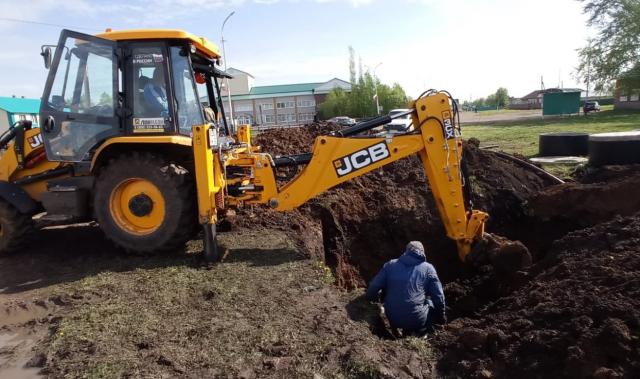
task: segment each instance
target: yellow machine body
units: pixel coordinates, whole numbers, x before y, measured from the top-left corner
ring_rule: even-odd
[[[239,184],[247,188],[241,196],[226,195],[225,203],[231,205],[254,204],[267,204],[275,210],[284,211],[294,209],[313,197],[337,185],[413,154],[419,154],[428,181],[449,237],[457,242],[460,257],[463,261],[471,249],[472,243],[483,235],[487,213],[466,209],[463,192],[463,177],[460,164],[462,157],[462,140],[453,127],[453,114],[449,97],[442,93],[417,99],[411,106],[415,111],[413,115],[413,124],[420,133],[394,136],[365,138],[351,138],[332,136],[318,136],[314,143],[311,160],[297,176],[280,188],[277,184],[272,156],[251,145],[248,125],[239,129],[237,139],[245,147],[220,152],[222,158],[217,158],[211,149],[203,147],[208,139],[209,128],[205,125],[194,128],[194,155],[196,163],[198,198],[200,206],[200,219],[215,222],[212,210],[216,195],[228,185]],[[226,167],[244,167],[248,173],[245,177],[224,178],[221,174]]]
[[[34,165],[26,165],[33,159],[39,155],[44,153],[44,147],[39,128],[35,128],[24,131],[24,137],[22,143],[23,148],[21,154],[16,153],[16,145],[17,141],[10,142],[0,156],[0,181],[14,182],[22,179],[58,168],[62,165],[58,162],[49,162],[44,155]],[[42,193],[46,192],[46,182],[42,181],[35,181],[35,182],[22,185],[22,188],[32,199],[39,200]]]
[[[24,125],[17,128],[16,140],[9,143],[0,136],[4,151],[0,159],[0,207],[21,209],[24,217],[31,217],[34,212],[52,210],[52,217],[70,212],[75,220],[97,219],[109,237],[126,249],[145,251],[175,248],[186,241],[197,222],[204,227],[206,249],[213,249],[218,212],[226,208],[262,203],[278,211],[295,209],[310,199],[337,185],[414,154],[419,155],[448,236],[457,242],[460,258],[464,260],[474,242],[482,237],[487,214],[466,208],[463,190],[465,184],[461,168],[462,140],[455,124],[452,99],[444,92],[430,92],[410,104],[414,132],[352,138],[340,133],[317,137],[303,169],[285,184],[277,182],[275,158],[251,143],[251,128],[247,125],[240,126],[233,135],[226,124],[217,78],[229,77],[217,68],[220,50],[208,40],[183,31],[167,29],[141,30],[109,31],[92,37],[68,30],[62,32],[52,65],[46,85],[40,115],[45,135]],[[132,103],[140,93],[138,87],[130,94],[132,82],[117,90],[118,72],[134,66],[128,49],[146,45],[147,41],[155,41],[167,51],[179,44],[182,53],[174,57],[189,57],[185,73],[193,74],[196,82],[205,83],[208,97],[207,104],[198,103],[196,108],[202,111],[196,125],[179,126],[175,118],[166,118],[172,127],[162,121],[163,127],[140,133],[132,119]],[[63,73],[76,48],[83,51],[83,58],[90,53],[113,58],[114,91],[120,91],[120,102],[113,101],[114,113],[108,117],[87,118],[87,114],[74,114],[79,108],[82,88],[89,88],[86,73],[79,70],[73,74],[80,79],[72,85],[74,96],[52,96],[53,80]],[[95,138],[94,144],[76,156],[50,149],[49,142],[57,137],[75,136],[94,129],[76,126],[68,134],[54,128],[78,117],[89,120],[75,122],[109,127],[114,133]],[[13,235],[11,241],[0,239],[0,250],[18,246],[20,235]],[[179,112],[173,90],[167,92],[169,109]],[[7,225],[11,229],[13,219],[0,220],[0,232]],[[67,49],[64,45],[68,39],[77,46]],[[72,210],[65,205],[71,201],[78,206]],[[21,196],[20,203],[13,201],[17,192]],[[128,176],[121,176],[122,172],[136,169]],[[201,94],[194,93],[194,98],[201,99]],[[144,119],[157,122],[158,117]],[[177,59],[167,53],[166,59]],[[71,107],[66,101],[76,101]]]

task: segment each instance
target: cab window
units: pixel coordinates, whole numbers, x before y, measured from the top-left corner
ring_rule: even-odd
[[[139,47],[132,49],[133,85],[133,133],[151,133],[164,132],[170,120],[169,105],[167,90],[166,66],[167,60],[162,48],[158,46],[151,47]]]
[[[177,110],[177,118],[179,130],[181,134],[190,135],[192,126],[201,125],[204,123],[202,110],[200,104],[193,73],[188,55],[184,53],[182,48],[178,47],[171,47],[172,72],[175,94]]]
[[[105,44],[95,43],[74,38],[67,38],[62,54],[61,62],[55,77],[48,101],[49,107],[67,113],[74,113],[110,117],[114,117],[114,59],[111,47]]]

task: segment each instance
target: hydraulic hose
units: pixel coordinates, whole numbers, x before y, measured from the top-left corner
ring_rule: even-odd
[[[8,144],[16,135],[16,130],[15,126],[13,126],[4,133],[2,135],[0,138],[0,150],[5,149]]]
[[[554,181],[556,185],[557,184],[564,184],[565,182],[561,179],[548,172],[541,168],[523,160],[506,153],[498,151],[493,151],[491,152],[501,157],[509,160],[534,171],[550,180]]]

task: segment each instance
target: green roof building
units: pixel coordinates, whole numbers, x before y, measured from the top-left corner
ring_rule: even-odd
[[[29,120],[33,122],[34,126],[38,126],[38,117],[40,106],[40,99],[32,99],[20,97],[0,97],[0,132],[6,131],[11,125],[20,120]]]
[[[233,107],[233,117],[238,124],[247,124],[259,126],[286,126],[303,125],[314,121],[317,111],[317,106],[325,100],[327,94],[335,88],[341,88],[347,92],[351,92],[351,83],[337,78],[324,82],[317,82],[260,86],[254,86],[254,77],[249,73],[230,67],[227,72],[234,76],[228,81],[231,94],[231,100]],[[222,81],[221,94],[223,98],[226,114],[228,115],[229,102],[226,81]]]

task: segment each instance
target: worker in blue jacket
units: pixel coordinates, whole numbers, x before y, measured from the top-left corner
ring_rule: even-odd
[[[413,241],[408,243],[403,254],[398,258],[385,263],[383,267],[370,283],[367,292],[367,298],[372,301],[377,300],[379,292],[383,291],[385,313],[392,327],[401,329],[404,335],[422,335],[433,330],[433,324],[446,324],[445,305],[445,299],[441,283],[433,266],[427,262],[424,248],[421,242]]]

